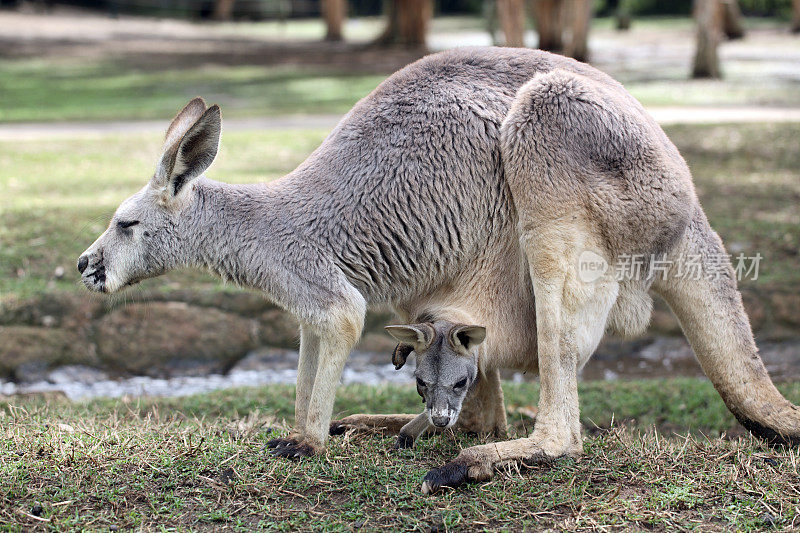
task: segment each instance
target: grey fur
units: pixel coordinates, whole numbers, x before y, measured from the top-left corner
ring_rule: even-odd
[[[395,73],[356,105],[306,161],[288,175],[271,184],[227,185],[198,175],[209,165],[219,137],[219,114],[195,99],[171,124],[160,165],[150,183],[120,206],[108,230],[85,252],[84,283],[91,289],[111,292],[179,266],[208,267],[224,279],[259,290],[302,323],[295,431],[272,444],[278,454],[293,457],[322,450],[327,436],[335,391],[347,354],[360,336],[366,307],[391,306],[403,320],[448,308],[461,310],[489,330],[478,361],[481,372],[509,366],[542,371],[540,417],[526,453],[574,454],[580,439],[575,374],[594,349],[609,317],[618,329],[640,330],[650,317],[647,291],[654,281],[648,278],[588,287],[574,283],[571,256],[580,246],[592,246],[611,262],[623,254],[671,253],[685,246],[689,222],[700,210],[686,165],[663,132],[621,85],[591,67],[562,57],[534,50],[485,48],[455,50],[429,56]],[[783,430],[773,419],[738,405],[738,417]],[[659,285],[678,308],[684,293]],[[486,475],[487,463],[467,469],[474,480]],[[751,337],[744,315],[736,334]],[[705,223],[691,238],[714,234]],[[141,221],[128,229],[116,226],[119,221]],[[722,354],[698,353],[698,357],[719,360]],[[736,379],[718,376],[714,384],[727,383]],[[630,316],[620,304],[636,307]],[[482,461],[495,452],[479,451]]]
[[[408,325],[388,326],[387,331],[398,341],[412,345],[416,356],[415,377],[418,391],[426,406],[425,412],[431,425],[440,428],[448,428],[454,426],[459,418],[463,402],[476,383],[479,375],[478,356],[475,350],[484,340],[487,331],[481,326],[458,324],[446,321]],[[413,440],[419,435],[409,435]]]

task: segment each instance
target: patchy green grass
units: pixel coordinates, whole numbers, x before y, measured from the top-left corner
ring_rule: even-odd
[[[797,149],[797,140],[800,136],[800,125],[763,124],[747,126],[673,126],[666,129],[691,168],[699,197],[713,227],[722,237],[730,253],[750,255],[761,252],[762,257],[758,281],[745,280],[744,284],[753,287],[769,284],[792,290],[800,283],[800,275],[796,267],[800,250],[800,211],[796,208],[800,202],[800,153]]]
[[[137,69],[112,61],[87,61],[82,59],[36,60],[0,60],[0,93],[3,97],[0,113],[0,122],[155,119],[171,115],[191,98],[200,95],[221,105],[228,117],[271,116],[297,114],[343,114],[385,79],[385,74],[350,73],[330,70],[240,65],[210,65],[189,68]],[[728,67],[728,80],[687,80],[684,65],[661,70],[657,73],[620,71],[611,73],[623,82],[631,93],[647,106],[800,105],[796,83],[773,80],[766,84],[746,71],[750,66],[738,63]]]
[[[203,26],[203,34],[211,38],[204,45],[211,47],[205,58],[199,50],[189,66],[177,53],[175,59],[148,62],[137,56],[136,61],[112,55],[101,40],[91,46],[92,52],[75,57],[60,57],[58,51],[32,59],[0,59],[0,122],[149,119],[167,116],[193,96],[202,95],[222,105],[227,116],[343,113],[390,74],[380,54],[355,46],[348,52],[353,61],[336,67],[325,63],[324,25],[320,19],[279,22],[240,23]],[[596,19],[591,34],[596,64],[623,83],[644,105],[714,105],[800,105],[797,81],[786,73],[792,66],[789,60],[769,50],[780,50],[790,55],[800,50],[800,44],[785,29],[786,23],[767,19],[747,19],[746,24],[751,33],[745,42],[724,43],[722,49],[724,80],[688,80],[688,54],[674,44],[693,40],[693,22],[688,18],[636,18],[631,32],[614,32],[612,19]],[[434,46],[444,47],[485,44],[488,36],[485,21],[477,17],[436,17],[429,35]],[[349,42],[365,42],[379,33],[384,22],[379,18],[349,19],[344,31]],[[254,38],[265,58],[248,57],[245,45],[241,56],[232,55],[231,49],[213,43],[232,38]],[[305,67],[264,65],[282,57],[286,41],[303,42],[307,49],[292,52],[303,56]],[[174,42],[186,44],[179,36]]]
[[[707,381],[683,380],[583,384],[581,394],[587,436],[582,458],[526,468],[502,468],[491,482],[468,486],[433,497],[422,497],[418,486],[426,471],[452,458],[462,448],[484,440],[450,433],[421,441],[415,450],[394,451],[392,436],[353,433],[331,439],[326,455],[301,462],[274,459],[260,451],[266,439],[285,432],[292,408],[293,388],[287,387],[233,390],[180,399],[103,400],[73,404],[60,399],[11,398],[0,403],[0,521],[8,530],[139,528],[145,529],[322,530],[365,529],[473,531],[487,529],[648,529],[759,530],[764,528],[791,529],[798,517],[798,452],[766,447],[748,437],[710,438],[696,432],[702,426],[708,435],[733,427],[733,420]],[[340,390],[336,410],[342,415],[358,412],[414,412],[419,405],[413,388],[348,386]],[[517,407],[536,403],[537,386],[527,384],[505,386],[511,421],[520,435],[528,431],[531,422],[518,415]],[[635,415],[638,422],[608,429],[613,414],[619,420]],[[781,387],[790,399],[800,400],[800,383]],[[588,420],[600,421],[600,430]]]
[[[131,135],[90,139],[52,139],[17,143],[0,141],[0,298],[32,296],[54,290],[72,290],[77,288],[73,265],[77,256],[101,233],[119,202],[140,188],[152,173],[161,140],[154,136]],[[800,136],[800,124],[682,126],[666,128],[668,133],[682,151],[694,173],[698,192],[712,223],[733,252],[763,253],[759,282],[789,287],[800,283],[796,266],[800,241],[800,216],[796,207],[800,198],[800,155],[795,142]],[[296,167],[321,141],[327,132],[319,130],[275,132],[225,132],[220,155],[209,175],[213,178],[235,183],[272,180]],[[163,278],[146,282],[136,290],[156,290],[177,285],[218,289],[219,283],[202,273],[173,273]],[[61,279],[54,275],[59,266],[67,273]]]
[[[162,139],[154,136],[129,135],[124,136],[74,140],[64,139],[18,143],[0,142],[0,298],[29,295],[55,290],[70,290],[77,287],[74,272],[75,259],[104,229],[119,203],[146,184],[154,169]],[[269,181],[293,169],[321,142],[327,132],[318,130],[295,130],[282,132],[233,132],[224,134],[221,150],[210,176],[232,183]],[[174,274],[153,282],[145,290],[155,290],[177,282],[216,287],[220,284],[205,274],[193,272]],[[67,273],[62,279],[54,275],[59,266]]]
[[[223,106],[226,116],[280,115],[295,114],[343,113],[380,83],[386,76],[370,74],[352,74],[278,67],[210,65],[192,68],[138,69],[111,60],[89,61],[79,59],[37,60],[0,60],[0,94],[4,95],[0,110],[0,122],[40,121],[144,119],[163,118],[171,115],[192,97],[202,95]]]

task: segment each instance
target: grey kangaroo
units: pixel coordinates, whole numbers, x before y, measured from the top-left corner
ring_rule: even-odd
[[[194,99],[173,120],[152,179],[119,207],[106,231],[79,257],[78,266],[87,288],[111,294],[137,281],[183,266],[208,267],[225,279],[258,290],[300,320],[301,336],[294,431],[269,443],[277,456],[295,457],[324,451],[335,393],[347,354],[360,336],[367,307],[390,305],[403,323],[435,307],[460,309],[488,331],[482,347],[493,367],[520,367],[539,372],[541,384],[537,422],[529,437],[463,449],[455,460],[428,473],[422,485],[426,491],[491,478],[495,464],[582,453],[576,376],[608,326],[632,335],[646,326],[650,313],[649,289],[664,297],[677,315],[704,370],[731,411],[749,431],[774,443],[800,443],[800,412],[773,385],[758,354],[729,259],[701,209],[686,164],[658,125],[620,84],[588,65],[532,49],[459,49],[429,56],[393,74],[353,108],[311,156],[289,175],[269,184],[228,185],[202,177],[216,155],[221,128],[219,108]],[[628,254],[657,255],[676,260],[663,277],[645,275],[619,281],[610,271],[589,283],[581,279],[577,263],[586,250],[612,264]],[[698,256],[708,277],[679,276],[679,257]]]

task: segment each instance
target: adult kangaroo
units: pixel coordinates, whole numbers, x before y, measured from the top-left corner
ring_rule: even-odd
[[[392,75],[359,103],[341,121],[315,152],[293,172],[271,184],[228,185],[201,177],[216,155],[220,132],[220,108],[193,99],[169,126],[162,156],[149,183],[119,207],[108,228],[77,262],[87,288],[108,293],[179,266],[208,267],[227,280],[256,289],[299,319],[301,330],[295,425],[289,436],[271,442],[275,455],[293,457],[322,452],[326,441],[335,393],[347,355],[360,336],[367,307],[390,305],[404,321],[439,308],[460,309],[488,331],[482,348],[498,363],[522,360],[542,377],[538,419],[530,437],[463,450],[453,462],[427,474],[426,489],[489,478],[498,462],[579,454],[581,449],[576,372],[594,350],[607,324],[628,334],[644,328],[650,316],[649,288],[662,295],[676,312],[702,366],[732,412],[753,433],[777,444],[800,441],[800,412],[776,391],[759,357],[729,261],[722,256],[715,275],[691,279],[672,271],[664,278],[641,276],[619,281],[609,272],[589,283],[578,276],[578,258],[587,249],[612,265],[624,255],[698,255],[706,268],[725,251],[698,204],[688,168],[662,130],[620,84],[586,64],[536,50],[483,48],[455,50],[429,56]]]

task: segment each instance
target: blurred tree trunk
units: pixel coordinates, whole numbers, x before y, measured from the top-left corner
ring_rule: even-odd
[[[563,34],[563,13],[561,0],[532,0],[531,9],[534,19],[536,30],[538,34],[538,48],[549,51],[561,51],[563,47],[562,32]]]
[[[342,31],[345,18],[347,5],[346,0],[322,0],[321,5],[321,10],[326,26],[326,33],[325,40],[330,41],[339,41],[343,40],[343,35]]]
[[[793,0],[792,5],[792,20],[791,31],[794,33],[800,33],[800,0]]]
[[[399,45],[409,48],[424,48],[426,44],[426,38],[429,22],[432,17],[433,11],[432,0],[391,0],[385,3],[385,9],[387,20],[386,27],[379,37],[375,40],[375,44],[382,45]]]
[[[589,56],[588,45],[588,35],[592,13],[592,0],[566,0],[566,4],[567,12],[564,17],[569,21],[571,29],[571,37],[569,45],[566,49],[566,55],[571,57],[580,61],[587,61]]]
[[[720,0],[719,6],[721,11],[722,30],[726,37],[731,40],[743,38],[745,34],[740,7],[737,0]]]
[[[215,0],[214,7],[213,16],[212,14],[214,20],[223,21],[230,20],[232,16],[233,8],[236,0]]]
[[[514,47],[524,47],[524,24],[525,18],[523,0],[496,0],[498,18],[505,37],[505,46]]]
[[[623,31],[630,29],[631,18],[630,15],[630,9],[627,0],[606,0],[607,8],[614,14],[615,26],[616,30]]]
[[[482,18],[485,22],[486,26],[486,30],[491,37],[493,46],[497,46],[501,44],[499,39],[497,37],[498,22],[497,3],[495,0],[487,0],[482,3]]]
[[[629,0],[619,0],[616,6],[615,15],[616,30],[621,31],[626,31],[630,29],[632,20],[632,12]]]
[[[697,25],[696,48],[692,72],[692,78],[720,78],[719,61],[717,51],[718,44],[720,40],[720,9],[717,0],[695,0],[695,14]]]

